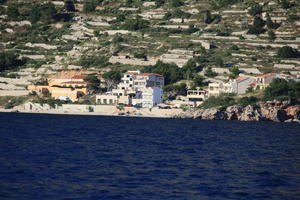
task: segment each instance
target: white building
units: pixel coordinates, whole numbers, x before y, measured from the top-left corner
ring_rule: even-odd
[[[124,73],[120,83],[118,84],[117,88],[112,90],[112,91],[105,94],[99,95],[96,96],[96,102],[100,104],[129,104],[136,105],[140,104],[144,107],[152,107],[163,102],[163,97],[164,77],[158,74],[150,73],[140,73],[140,71],[129,71]]]
[[[230,82],[224,83],[225,82],[217,83],[210,83],[208,87],[208,96],[218,96],[222,93],[234,93],[238,95],[246,93],[246,91],[251,85],[251,84],[255,82],[255,79],[251,77],[241,76],[236,79],[228,81]]]
[[[147,87],[149,88],[144,88],[142,92],[142,106],[145,107],[151,107],[149,108],[156,106],[158,104],[163,102],[163,89],[159,87]]]

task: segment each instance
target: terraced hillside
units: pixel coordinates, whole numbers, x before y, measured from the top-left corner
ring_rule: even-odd
[[[139,69],[143,71],[161,73],[166,76],[167,84],[172,84],[188,80],[196,86],[200,76],[222,80],[234,77],[239,73],[255,75],[271,72],[277,72],[295,75],[300,75],[300,59],[297,51],[300,45],[300,2],[295,0],[237,0],[233,1],[225,0],[167,0],[145,1],[140,0],[112,1],[105,0],[49,1],[1,0],[0,37],[1,61],[0,96],[19,96],[27,94],[25,86],[40,79],[45,75],[64,70],[83,69],[105,71],[114,70],[123,71],[129,69]],[[163,65],[169,62],[171,65]]]

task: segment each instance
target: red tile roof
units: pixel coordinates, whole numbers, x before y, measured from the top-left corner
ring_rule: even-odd
[[[256,83],[252,83],[248,85],[251,87],[255,87],[256,85]]]
[[[250,77],[241,76],[235,79],[238,83],[239,82],[247,79]]]
[[[134,74],[134,75],[138,73],[134,72],[126,72],[123,74]]]
[[[85,75],[75,75],[71,78],[74,79],[83,79],[89,76]]]
[[[87,82],[81,81],[70,81],[66,82],[61,83],[63,84],[87,84]]]
[[[270,73],[262,75],[259,77],[267,77],[276,75],[276,73]]]
[[[153,73],[142,73],[140,74],[136,74],[136,76],[148,76],[152,75],[156,76],[163,77],[162,75]]]

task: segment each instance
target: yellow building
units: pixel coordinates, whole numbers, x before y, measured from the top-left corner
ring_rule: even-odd
[[[50,93],[52,98],[57,99],[74,101],[78,101],[79,97],[85,95],[89,92],[88,91],[87,87],[89,83],[83,80],[88,76],[86,75],[82,75],[83,72],[79,71],[66,71],[62,72],[58,72],[57,74],[47,76],[48,85],[29,85],[27,88],[28,90],[37,92],[38,93]]]

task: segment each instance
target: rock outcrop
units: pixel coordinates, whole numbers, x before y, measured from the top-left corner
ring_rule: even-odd
[[[172,117],[176,118],[188,118],[210,120],[229,120],[252,121],[262,121],[285,122],[300,122],[300,105],[291,105],[291,102],[286,101],[280,102],[282,101],[268,101],[270,102],[260,103],[256,106],[249,105],[243,108],[237,105],[230,106],[224,111],[217,108],[201,109],[189,109]]]

